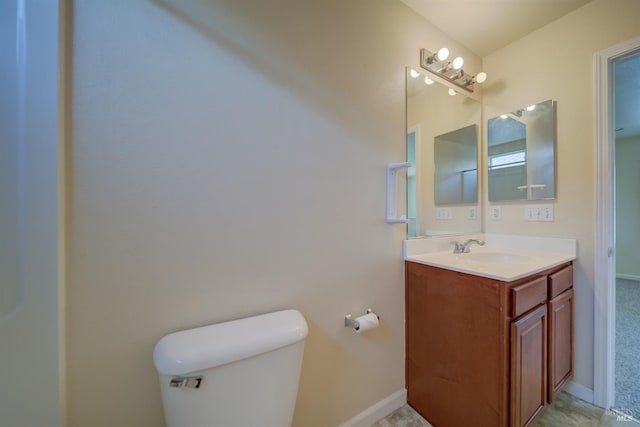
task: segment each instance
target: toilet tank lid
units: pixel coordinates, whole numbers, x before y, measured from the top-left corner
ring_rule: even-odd
[[[207,369],[247,358],[270,351],[304,340],[308,332],[308,327],[302,314],[296,310],[285,310],[266,314],[172,333],[159,340],[154,349],[154,360],[157,370],[164,375],[182,375]]]

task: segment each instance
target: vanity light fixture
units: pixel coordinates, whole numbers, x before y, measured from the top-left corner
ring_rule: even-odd
[[[420,74],[419,72],[414,69],[410,69],[410,76],[413,78],[417,78]]]
[[[475,82],[479,83],[483,83],[487,79],[487,75],[485,72],[481,72],[476,75],[476,76],[472,78]]]
[[[450,88],[448,90],[448,94],[451,96],[455,96],[457,93],[454,89]]]
[[[432,79],[427,76],[425,76],[424,80],[425,84],[430,85],[431,85],[435,82]]]
[[[450,83],[467,93],[472,93],[476,83],[480,83],[485,82],[488,74],[481,72],[474,76],[466,73],[462,68],[464,61],[462,57],[455,57],[452,61],[447,61],[450,51],[446,48],[441,48],[436,54],[424,48],[421,51],[420,64],[422,68],[428,71],[446,83]]]
[[[464,63],[464,59],[461,57],[457,57],[453,59],[452,64],[453,68],[456,70],[460,70],[462,67]]]
[[[439,49],[437,53],[430,54],[430,55],[426,60],[428,64],[432,64],[444,61],[448,58],[449,54],[449,50],[445,47],[444,47],[440,49]]]

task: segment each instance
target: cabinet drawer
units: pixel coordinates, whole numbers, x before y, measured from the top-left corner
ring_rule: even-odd
[[[549,276],[549,280],[548,293],[549,293],[548,300],[554,299],[554,298],[573,286],[573,267],[574,266],[570,265]]]
[[[534,280],[511,288],[511,314],[513,318],[518,317],[536,306],[545,302],[547,298],[547,277],[541,277]]]

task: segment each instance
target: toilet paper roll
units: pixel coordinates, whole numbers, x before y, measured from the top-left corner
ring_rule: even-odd
[[[371,329],[377,328],[379,325],[379,320],[378,316],[374,313],[369,313],[359,317],[354,320],[354,326],[357,333],[365,332]]]

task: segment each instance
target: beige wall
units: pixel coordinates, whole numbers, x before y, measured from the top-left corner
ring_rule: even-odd
[[[483,58],[485,70],[490,77],[490,83],[485,85],[483,101],[485,120],[501,113],[551,98],[557,101],[557,198],[555,202],[555,221],[551,223],[524,222],[523,203],[502,203],[503,221],[490,221],[485,215],[485,232],[505,233],[577,238],[578,242],[578,256],[575,272],[576,306],[575,365],[575,381],[591,389],[593,384],[593,318],[595,199],[593,73],[593,54],[598,51],[640,35],[637,19],[640,14],[640,3],[636,0],[595,0],[574,12]]]
[[[638,192],[638,186],[640,182],[640,136],[617,139],[615,145],[616,167],[616,273],[619,275],[640,277],[640,265],[638,265],[638,240],[640,236],[640,221],[638,220],[640,212],[640,196]]]
[[[405,159],[405,66],[418,66],[419,48],[447,46],[465,56],[470,72],[479,71],[479,61],[399,2],[385,0],[317,1],[180,1],[178,11],[160,2],[141,0],[76,0],[74,4],[73,75],[73,128],[69,209],[71,214],[70,247],[71,280],[68,289],[68,388],[69,426],[116,426],[156,427],[162,424],[160,394],[151,355],[158,338],[172,331],[290,307],[300,309],[310,325],[294,425],[309,427],[337,425],[404,386],[404,282],[401,243],[405,236],[404,226],[385,224],[385,165]],[[344,313],[360,313],[371,305],[381,314],[381,328],[359,336],[342,326]]]

